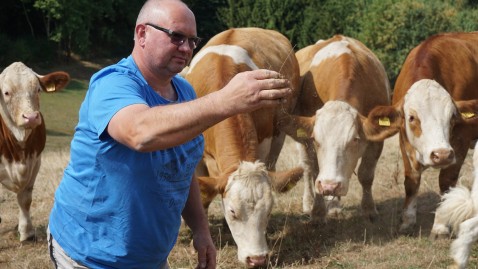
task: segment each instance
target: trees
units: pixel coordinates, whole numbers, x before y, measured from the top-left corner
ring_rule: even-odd
[[[220,9],[219,18],[227,27],[234,27],[255,26],[278,30],[289,38],[297,50],[322,39],[327,39],[336,34],[342,34],[353,37],[361,41],[373,51],[383,63],[393,84],[403,62],[410,50],[431,35],[442,32],[461,31],[478,31],[478,0],[443,0],[439,1],[427,0],[344,0],[340,1],[330,0],[317,0],[313,1],[303,0],[292,1],[282,0],[228,0],[228,5]]]
[[[214,35],[228,28],[252,26],[276,30],[288,37],[297,50],[315,42],[320,39],[326,39],[336,34],[344,34],[358,39],[374,51],[384,64],[390,78],[393,82],[409,50],[430,35],[440,32],[461,31],[478,31],[478,0],[318,0],[184,0],[195,13],[198,27],[198,34],[205,39],[204,43]],[[1,0],[0,5],[0,51],[0,65],[6,65],[14,60],[31,61],[43,61],[54,58],[55,53],[63,59],[69,59],[74,53],[84,58],[99,57],[122,57],[131,51],[133,31],[137,14],[144,0],[103,0],[99,2],[91,0]]]

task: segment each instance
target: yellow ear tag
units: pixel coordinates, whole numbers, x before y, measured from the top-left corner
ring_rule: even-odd
[[[462,112],[461,114],[463,118],[468,119],[473,117],[477,115],[473,112]]]
[[[390,120],[388,117],[381,117],[383,118],[379,118],[379,126],[389,126],[391,125]]]
[[[47,85],[45,85],[45,88],[46,92],[53,92],[57,89],[55,89],[55,85],[54,83],[50,83]]]
[[[305,129],[301,128],[299,128],[298,130],[297,128],[297,132],[296,134],[298,138],[307,138],[307,133]]]
[[[289,181],[287,185],[283,188],[283,191],[286,192],[292,189],[297,183],[298,182],[291,182]]]

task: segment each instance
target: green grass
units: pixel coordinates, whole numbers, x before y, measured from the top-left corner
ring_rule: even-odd
[[[73,79],[66,88],[59,92],[51,93],[41,93],[40,104],[41,108],[40,109],[44,117],[47,130],[47,135],[46,150],[56,150],[69,147],[71,139],[74,133],[74,129],[78,121],[78,114],[80,105],[84,98],[88,84],[86,81]]]

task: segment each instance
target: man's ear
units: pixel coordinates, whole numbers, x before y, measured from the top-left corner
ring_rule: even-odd
[[[368,140],[377,142],[382,141],[396,134],[400,129],[403,123],[403,119],[401,111],[397,110],[395,106],[377,106],[369,113],[367,117],[361,116],[360,117],[362,123],[363,129],[365,135]]]

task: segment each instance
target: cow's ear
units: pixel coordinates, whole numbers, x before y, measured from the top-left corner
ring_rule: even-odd
[[[223,193],[225,188],[225,184],[223,184],[222,180],[219,179],[214,177],[201,176],[197,177],[196,177],[198,181],[200,189],[201,195],[201,199],[204,207],[207,208],[209,205],[219,193]]]
[[[300,142],[311,138],[312,136],[313,129],[315,122],[315,116],[310,117],[306,117],[293,115],[288,115],[281,119],[279,124],[279,128],[296,141]]]
[[[377,106],[369,113],[367,117],[361,116],[361,118],[363,129],[365,135],[368,140],[377,142],[385,140],[385,139],[394,135],[399,131],[403,121],[400,110],[398,110],[393,106]]]
[[[465,123],[478,124],[478,99],[474,99],[474,100],[455,101],[455,103],[459,112],[461,116],[461,118]]]
[[[43,76],[39,75],[37,75],[39,79],[40,83],[42,87],[45,92],[53,92],[58,91],[66,87],[70,80],[70,77],[68,73],[60,71],[56,71],[58,72],[53,72]]]
[[[271,179],[272,187],[273,185],[274,190],[278,192],[283,193],[287,192],[293,188],[302,177],[304,172],[303,168],[299,167],[297,167],[286,171],[274,172],[270,171],[268,172]]]

